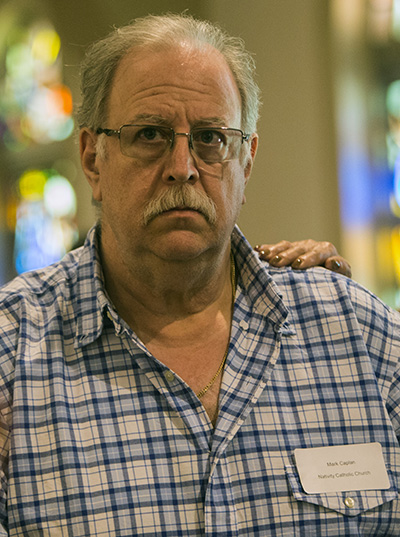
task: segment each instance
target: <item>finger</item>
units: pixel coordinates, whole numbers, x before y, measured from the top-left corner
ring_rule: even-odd
[[[306,250],[303,245],[292,245],[292,247],[285,250],[275,256],[270,256],[269,263],[274,266],[279,267],[292,265],[294,263],[298,262],[300,256],[305,255]],[[317,255],[315,258],[314,265],[319,261],[320,264],[322,262]]]
[[[324,256],[321,252],[308,252],[297,259],[291,266],[295,269],[304,269],[309,268],[313,266],[322,266],[325,268],[344,275],[351,278],[351,267],[347,260],[341,256],[337,255],[326,258]]]
[[[313,249],[300,254],[292,263],[291,266],[295,269],[304,269],[309,268],[315,266],[325,266],[326,259],[331,259],[332,267],[333,267],[335,259],[340,260],[335,248],[335,257],[330,254],[331,250],[329,248],[328,253],[320,244]]]
[[[298,259],[294,260],[292,264],[292,268],[303,269],[315,266],[324,266],[327,259],[332,258],[332,263],[333,265],[336,257],[339,263],[343,259],[338,253],[335,247],[332,243],[325,241],[326,242],[304,241],[299,241],[296,245],[303,248],[303,252],[300,252]]]
[[[267,244],[255,245],[255,249],[258,253],[260,258],[264,260],[268,261],[274,257],[287,250],[292,246],[292,243],[283,240],[278,243],[274,244]]]
[[[342,274],[350,278],[352,277],[352,273],[351,266],[346,259],[338,255],[337,256],[333,256],[327,259],[324,264],[324,267],[335,272]]]

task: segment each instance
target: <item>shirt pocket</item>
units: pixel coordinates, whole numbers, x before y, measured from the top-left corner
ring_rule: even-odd
[[[323,507],[346,516],[356,516],[362,513],[375,508],[381,506],[398,498],[398,490],[394,483],[393,473],[387,468],[390,484],[390,488],[385,490],[374,490],[335,492],[312,494],[308,494],[303,491],[296,467],[292,465],[286,465],[286,473],[293,496],[296,500]]]

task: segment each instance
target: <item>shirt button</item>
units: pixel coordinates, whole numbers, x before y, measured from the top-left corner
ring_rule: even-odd
[[[173,382],[175,380],[175,376],[173,372],[169,370],[168,370],[164,372],[165,379],[169,382]]]
[[[355,504],[355,500],[354,499],[350,497],[346,497],[344,501],[345,505],[349,508],[354,508]]]
[[[239,325],[243,330],[247,331],[249,327],[248,323],[244,320],[241,320],[239,324]]]

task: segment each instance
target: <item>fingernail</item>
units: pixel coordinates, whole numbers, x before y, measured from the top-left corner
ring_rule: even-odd
[[[279,263],[282,259],[282,257],[278,255],[277,255],[270,260],[270,264],[273,264],[274,265]]]
[[[263,248],[262,250],[260,245],[256,245],[254,248],[259,254],[263,256],[268,255],[269,255],[270,251],[269,249],[264,250]]]
[[[332,264],[332,269],[335,270],[335,271],[340,269],[341,267],[341,263],[338,261],[334,261]]]
[[[297,260],[293,262],[292,267],[295,268],[299,268],[303,261],[301,258],[298,258]]]

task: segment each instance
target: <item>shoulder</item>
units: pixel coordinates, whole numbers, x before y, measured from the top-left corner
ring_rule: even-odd
[[[276,268],[260,260],[238,228],[236,227],[232,236],[232,242],[238,267],[242,281],[248,293],[252,295],[253,302],[262,294],[274,307],[284,305],[290,312],[291,317],[303,323],[308,320],[321,321],[328,318],[332,320],[339,317],[350,323],[354,321],[364,327],[380,328],[382,324],[389,324],[392,337],[399,338],[399,330],[400,314],[392,309],[372,293],[354,280],[320,267],[304,270],[294,270],[290,267]]]
[[[51,291],[68,281],[76,277],[76,269],[79,263],[80,255],[83,249],[83,246],[66,254],[62,260],[44,268],[28,272],[16,277],[8,283],[0,287],[0,295],[2,301],[12,296],[39,296]]]
[[[27,347],[38,344],[43,340],[43,333],[46,329],[49,317],[55,313],[54,303],[60,295],[65,294],[65,289],[73,279],[74,270],[79,256],[79,250],[69,254],[60,262],[44,269],[27,273],[16,278],[0,289],[0,404],[3,416],[10,416],[8,409],[12,403],[12,396],[17,355],[25,356]]]
[[[347,313],[355,312],[359,321],[366,322],[377,316],[393,318],[394,323],[399,323],[400,315],[392,309],[370,291],[355,281],[351,279],[323,268],[317,267],[303,271],[297,271],[290,268],[278,269],[269,267],[269,273],[281,292],[286,302],[291,306],[299,307],[309,304],[317,307],[319,303],[322,308],[333,307],[333,311]]]
[[[353,280],[322,268],[314,268],[303,271],[295,271],[291,269],[271,269],[270,273],[278,288],[290,312],[290,317],[294,324],[303,332],[311,333],[317,337],[325,337],[332,343],[336,343],[340,340],[346,344],[358,340],[367,352],[376,374],[388,380],[393,378],[393,374],[400,366],[400,314],[391,308],[371,292]]]
[[[82,247],[69,253],[59,262],[45,268],[29,272],[19,276],[0,288],[0,339],[5,337],[8,332],[20,324],[29,320],[33,322],[40,322],[42,315],[57,298],[66,294],[71,294],[71,288],[76,283],[77,275],[77,268]]]

